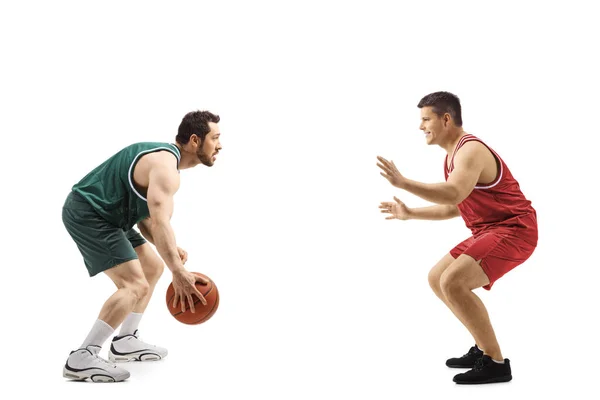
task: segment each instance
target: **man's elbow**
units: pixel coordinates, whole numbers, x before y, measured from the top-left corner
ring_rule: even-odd
[[[151,232],[154,232],[158,229],[160,229],[165,226],[169,224],[170,218],[165,214],[159,213],[161,214],[156,214],[150,219],[150,223],[148,227],[149,228]]]
[[[468,197],[469,193],[468,193],[453,186],[452,186],[450,191],[449,191],[446,204],[454,206],[456,206],[466,199]]]

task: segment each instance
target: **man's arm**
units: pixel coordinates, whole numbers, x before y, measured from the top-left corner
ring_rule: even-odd
[[[457,206],[453,205],[437,205],[419,208],[408,208],[405,203],[396,197],[394,197],[394,202],[382,202],[379,208],[380,208],[382,213],[391,214],[391,215],[385,219],[394,219],[407,220],[411,219],[432,220],[444,220],[459,216],[460,214]]]
[[[137,226],[141,233],[143,237],[151,243],[154,244],[154,240],[151,233],[151,219],[152,218],[148,217],[137,223]]]
[[[417,208],[409,208],[409,219],[430,220],[445,220],[453,218],[460,216],[460,213],[456,205],[443,204],[441,205],[435,205],[427,207]]]
[[[179,187],[179,175],[177,171],[170,163],[162,163],[160,159],[150,167],[148,192],[147,193],[148,206],[150,213],[150,218],[148,226],[153,243],[161,257],[172,272],[185,270],[177,249],[174,231],[171,226],[170,221],[173,211],[173,197]]]
[[[439,204],[452,205],[460,204],[469,195],[476,185],[484,168],[484,158],[483,149],[479,147],[478,143],[477,142],[467,143],[459,149],[454,159],[454,169],[451,173],[446,182],[430,184],[419,182],[404,178],[399,187],[428,201]]]

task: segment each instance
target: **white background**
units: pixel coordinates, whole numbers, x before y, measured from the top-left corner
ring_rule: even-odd
[[[493,6],[476,2],[265,2],[244,2],[4,1],[0,7],[0,130],[3,139],[2,180],[2,378],[4,391],[16,389],[16,399],[28,395],[97,399],[118,395],[159,398],[170,396],[212,399],[331,399],[462,398],[479,394],[491,399],[555,394],[591,397],[598,369],[597,328],[597,196],[598,95],[597,24],[589,2],[505,2]],[[166,269],[140,327],[143,339],[169,348],[170,356],[159,363],[126,365],[133,374],[125,384],[97,385],[68,382],[60,374],[69,351],[80,345],[113,287],[107,276],[89,278],[76,247],[61,223],[61,206],[72,184],[111,154],[134,141],[173,141],[182,115],[199,108],[220,114],[223,150],[214,167],[184,170],[173,221],[179,245],[189,252],[188,268],[206,273],[216,281],[222,298],[219,310],[208,323],[192,327],[177,323],[167,312],[163,295],[171,276]],[[473,343],[467,332],[428,288],[427,271],[451,248],[470,234],[462,222],[386,221],[376,207],[396,194],[412,207],[428,203],[391,187],[376,168],[376,154],[393,160],[406,177],[427,182],[443,181],[443,149],[425,146],[416,105],[423,95],[440,90],[455,92],[462,101],[465,130],[482,138],[503,157],[539,213],[540,243],[531,259],[501,279],[490,292],[477,290],[488,308],[505,357],[512,360],[514,380],[508,384],[469,387],[455,386],[444,359],[464,354]]]

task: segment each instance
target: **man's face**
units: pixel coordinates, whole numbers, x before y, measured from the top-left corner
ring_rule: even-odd
[[[198,147],[196,154],[199,161],[203,164],[207,166],[213,166],[216,160],[216,156],[222,148],[220,142],[220,133],[219,128],[217,124],[212,122],[207,123],[211,129],[209,133],[205,137],[202,145]]]
[[[435,144],[440,144],[444,139],[448,124],[447,118],[446,114],[440,117],[434,112],[432,107],[428,106],[421,108],[421,120],[420,129],[426,134],[426,142],[428,145]]]

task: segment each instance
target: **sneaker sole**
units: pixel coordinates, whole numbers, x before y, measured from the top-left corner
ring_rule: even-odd
[[[468,369],[472,369],[474,366],[474,364],[469,366],[456,364],[447,364],[445,365],[449,368],[455,368]]]
[[[472,382],[467,382],[453,381],[457,384],[480,384],[499,383],[508,382],[512,380],[512,375],[507,376],[499,377],[489,379],[484,381]]]
[[[130,374],[125,375],[118,377],[114,377],[107,374],[97,373],[85,373],[73,371],[63,368],[63,377],[72,380],[80,381],[84,381],[87,379],[95,383],[107,383],[120,382],[125,380],[130,377]]]
[[[137,362],[159,361],[163,358],[159,354],[153,353],[146,353],[126,355],[116,355],[112,353],[109,353],[109,361],[116,363]]]

